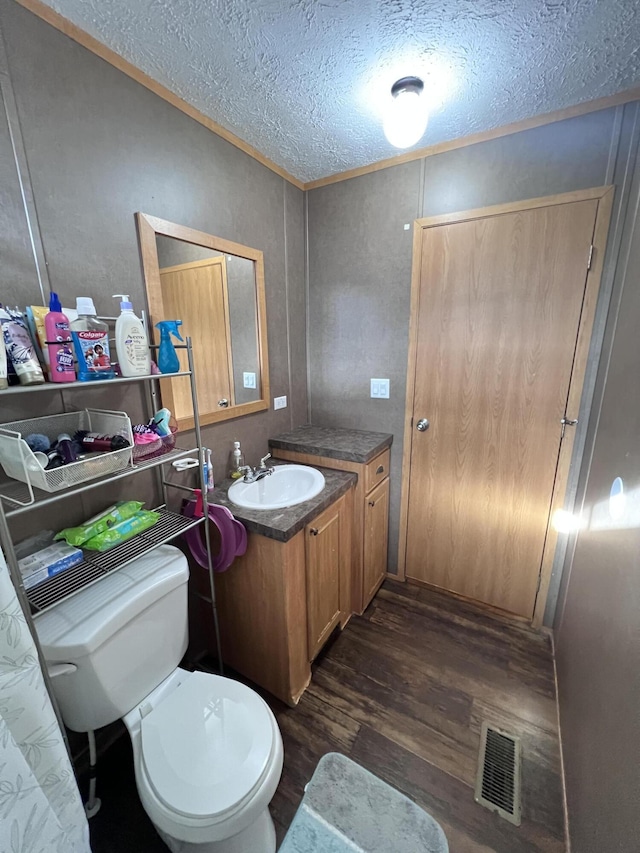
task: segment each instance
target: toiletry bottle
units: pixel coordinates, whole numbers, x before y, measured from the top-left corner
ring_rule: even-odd
[[[102,434],[81,430],[74,433],[73,440],[80,444],[84,452],[105,452],[121,450],[131,446],[129,440],[123,436],[117,434],[113,435]]]
[[[171,412],[166,406],[155,413],[149,426],[156,431],[159,436],[164,437],[171,435],[171,428],[170,424]]]
[[[8,380],[7,376],[8,372],[7,367],[7,355],[2,332],[0,328],[0,389],[6,389],[8,386]]]
[[[47,337],[45,329],[45,318],[49,310],[44,306],[26,306],[24,314],[35,348],[38,359],[43,367],[46,377],[50,377],[49,358],[49,353],[46,344]]]
[[[10,361],[21,385],[32,385],[44,383],[44,374],[35,352],[35,348],[26,322],[21,311],[17,308],[0,307],[0,324],[6,350],[7,360]]]
[[[215,486],[214,479],[213,469],[211,457],[211,449],[207,449],[207,491],[209,492],[213,491]]]
[[[157,323],[155,327],[160,330],[161,338],[158,356],[158,368],[163,374],[180,372],[180,364],[177,352],[171,339],[171,335],[174,335],[178,340],[183,341],[178,328],[182,324],[182,320],[168,320]]]
[[[116,350],[122,376],[146,376],[151,374],[151,365],[149,344],[145,328],[141,320],[134,314],[132,304],[129,300],[129,296],[124,294],[116,294],[113,298],[121,298],[120,307],[121,313],[116,322],[115,330],[116,342]]]
[[[114,378],[114,372],[110,362],[109,335],[109,328],[107,324],[97,319],[95,307],[92,298],[82,297],[76,299],[78,318],[71,323],[72,336],[78,364],[78,378],[82,381],[88,381]]]
[[[61,433],[57,439],[56,451],[60,454],[65,464],[69,464],[75,462],[77,459],[77,454],[73,445],[72,439],[70,435],[66,433]]]
[[[65,463],[63,458],[61,454],[57,450],[51,450],[46,454],[48,459],[48,463],[46,467],[46,470],[56,469],[63,466]]]
[[[238,469],[244,465],[244,458],[240,449],[240,441],[235,441],[233,450],[230,457],[230,469],[229,476],[233,479],[239,479],[243,474]]]
[[[48,360],[51,382],[73,382],[76,378],[69,320],[62,310],[58,295],[53,291],[50,296],[49,310],[44,319],[46,343],[48,354]]]
[[[203,447],[202,454],[202,478],[205,485],[207,492],[208,490],[208,464],[206,458],[206,452]]]

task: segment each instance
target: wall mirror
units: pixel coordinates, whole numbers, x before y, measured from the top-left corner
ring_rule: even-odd
[[[263,253],[258,250],[142,213],[136,214],[151,327],[161,320],[182,319],[181,332],[192,339],[200,422],[204,425],[268,409],[269,387]],[[163,404],[172,411],[181,429],[193,428],[192,406],[188,376],[161,382]],[[182,369],[187,369],[186,352],[179,351]]]

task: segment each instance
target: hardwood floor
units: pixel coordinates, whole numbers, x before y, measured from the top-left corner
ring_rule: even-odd
[[[266,696],[278,719],[285,746],[284,774],[271,806],[280,842],[301,800],[303,790],[321,756],[330,750],[344,753],[416,801],[438,820],[448,837],[451,853],[559,853],[564,852],[562,799],[553,664],[549,639],[521,624],[437,592],[387,581],[362,617],[354,617],[314,667],[313,681],[294,710]],[[486,719],[522,738],[522,826],[515,827],[473,802],[481,722]]]

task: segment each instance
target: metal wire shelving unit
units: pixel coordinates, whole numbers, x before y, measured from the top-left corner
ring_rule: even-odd
[[[55,698],[40,645],[35,624],[39,615],[91,585],[96,583],[107,574],[118,570],[143,554],[171,541],[188,530],[203,523],[208,517],[207,486],[205,472],[206,451],[202,443],[191,338],[175,348],[187,352],[188,369],[177,373],[60,384],[48,383],[30,388],[15,387],[0,391],[0,400],[6,395],[15,395],[19,401],[24,396],[25,403],[46,392],[62,392],[63,406],[66,412],[64,394],[81,392],[86,396],[94,388],[107,385],[140,384],[144,386],[149,419],[160,407],[159,381],[179,377],[189,377],[194,421],[193,445],[186,448],[175,446],[160,454],[136,462],[132,459],[127,467],[111,475],[94,479],[55,493],[45,492],[14,480],[0,483],[0,541],[15,588],[36,645],[46,684],[63,733],[65,729]],[[27,514],[55,503],[146,471],[153,471],[156,476],[156,484],[163,497],[163,504],[155,509],[160,513],[160,519],[153,527],[107,552],[99,553],[85,550],[83,562],[28,590],[24,588],[9,523],[13,517]],[[170,464],[178,459],[197,454],[199,462],[197,470],[203,505],[203,515],[199,518],[189,518],[167,509],[170,489],[193,493],[194,489],[171,481],[165,472]],[[218,651],[220,673],[223,669],[214,581],[209,525],[204,523],[204,534],[207,554],[210,595],[205,600],[210,603]]]

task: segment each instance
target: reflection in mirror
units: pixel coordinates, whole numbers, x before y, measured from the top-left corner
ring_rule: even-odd
[[[266,321],[264,311],[264,280],[262,255],[259,251],[143,214],[137,215],[149,308],[153,325],[161,319],[182,319],[184,333],[192,338],[201,423],[209,423],[268,408],[268,371],[266,347]],[[174,412],[179,426],[186,429],[193,425],[189,384],[185,379],[174,379],[163,383],[163,403]],[[186,353],[180,351],[182,368],[187,369]]]
[[[167,294],[175,288],[190,294],[199,284],[209,290],[218,310],[212,312],[213,319],[218,321],[210,330],[211,340],[219,340],[228,355],[227,364],[220,363],[210,376],[215,373],[219,397],[228,399],[231,406],[260,399],[260,375],[258,354],[257,315],[255,274],[255,262],[247,258],[222,253],[173,238],[156,235],[160,276],[163,290]]]

